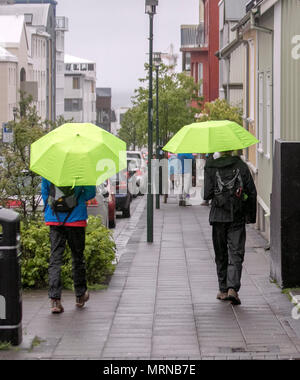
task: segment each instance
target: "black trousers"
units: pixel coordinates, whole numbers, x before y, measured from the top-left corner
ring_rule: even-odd
[[[242,269],[245,251],[246,234],[245,223],[213,223],[213,242],[215,253],[215,257],[219,286],[220,291],[225,292],[230,288],[233,288],[237,292],[240,290],[241,284]]]
[[[75,292],[76,298],[81,296],[87,291],[86,276],[86,271],[84,258],[85,240],[85,227],[54,226],[50,226],[50,234],[51,250],[49,268],[49,298],[56,299],[61,299],[62,288],[61,279],[61,269],[63,256],[66,244],[67,241],[72,253],[72,269]]]

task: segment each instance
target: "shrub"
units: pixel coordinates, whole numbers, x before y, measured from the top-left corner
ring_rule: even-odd
[[[214,101],[205,103],[202,115],[196,120],[199,122],[214,120],[228,120],[233,121],[239,124],[239,125],[243,125],[242,112],[242,108],[240,107],[231,106],[226,100],[217,99]]]
[[[48,271],[50,252],[49,227],[45,225],[43,221],[30,221],[27,225],[22,224],[21,229],[21,240],[22,262],[21,266],[22,284],[24,288],[32,288],[39,289],[48,287]],[[86,232],[86,239],[85,256],[87,275],[87,281],[89,286],[93,286],[107,283],[108,279],[114,273],[115,245],[111,233],[102,223],[100,217],[89,216]],[[66,245],[61,272],[61,279],[64,288],[71,289],[73,285],[72,274],[72,261],[70,247]]]

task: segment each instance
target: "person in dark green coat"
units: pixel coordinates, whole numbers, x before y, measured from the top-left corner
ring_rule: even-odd
[[[209,221],[212,226],[212,234],[219,286],[219,292],[216,297],[221,300],[230,300],[233,304],[238,305],[241,303],[238,293],[241,286],[242,269],[245,251],[246,233],[245,224],[256,222],[257,193],[253,179],[247,164],[238,156],[233,156],[231,152],[221,152],[221,157],[214,160],[207,161],[204,171],[204,200],[211,200],[211,208],[209,217]]]

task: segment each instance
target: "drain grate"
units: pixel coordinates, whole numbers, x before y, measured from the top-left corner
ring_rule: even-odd
[[[253,353],[279,353],[280,351],[280,347],[278,346],[248,346],[246,347],[218,347],[218,352],[221,353]]]

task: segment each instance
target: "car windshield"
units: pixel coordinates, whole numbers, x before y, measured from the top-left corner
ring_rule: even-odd
[[[120,179],[122,180],[126,179],[127,170],[125,169],[123,169],[123,170],[118,173],[117,173],[111,177],[111,181],[114,182],[121,180]]]
[[[131,159],[131,158],[127,160],[128,170],[130,171],[141,167],[141,163],[140,160],[136,159]]]

